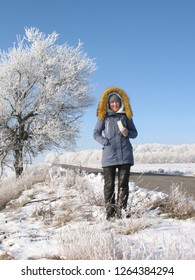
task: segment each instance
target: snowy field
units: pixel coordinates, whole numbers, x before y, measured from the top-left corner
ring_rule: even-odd
[[[105,211],[103,197],[103,178],[101,174],[88,174],[51,166],[55,163],[79,164],[85,166],[100,166],[100,159],[101,155],[99,151],[87,151],[83,152],[60,154],[50,154],[45,158],[45,162],[29,167],[23,177],[17,181],[12,177],[2,179],[0,187],[0,197],[8,196],[9,192],[16,193],[18,189],[21,193],[14,196],[0,213],[0,259],[21,260],[53,259],[64,260],[129,260],[195,260],[195,222],[194,217],[183,219],[173,218],[162,212],[160,206],[169,198],[166,194],[141,188],[134,183],[130,182],[130,193],[128,205],[131,215],[130,219],[125,218],[109,221],[105,220]],[[185,162],[186,158],[184,153],[184,162],[158,163],[138,163],[133,167],[134,171],[156,171],[160,169],[169,173],[180,172],[184,175],[195,175],[195,162]],[[186,198],[181,196],[181,207],[188,205],[195,209],[194,201],[190,197]],[[194,145],[191,145],[191,152],[190,156],[194,155]],[[175,195],[179,194],[176,189]]]

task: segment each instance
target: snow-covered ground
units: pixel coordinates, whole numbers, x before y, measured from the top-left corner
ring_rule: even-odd
[[[43,163],[33,166],[29,172],[29,180],[31,180],[31,173],[35,178],[41,169],[48,174],[43,181],[37,182],[30,187],[26,187],[19,197],[10,201],[0,213],[0,259],[28,260],[33,259],[62,259],[66,260],[75,259],[121,259],[125,260],[129,259],[136,260],[140,259],[149,260],[195,260],[195,222],[194,218],[183,220],[169,218],[160,212],[158,207],[150,207],[157,201],[163,201],[167,198],[166,194],[141,188],[133,182],[130,183],[129,209],[132,215],[130,219],[124,217],[120,220],[106,221],[105,216],[105,209],[103,203],[103,178],[101,174],[81,174],[72,170],[66,170],[62,168],[51,167],[53,163],[60,162],[74,164],[81,162],[85,166],[100,165],[98,152],[94,150],[94,156],[91,150],[88,156],[83,152],[81,158],[79,153],[59,155],[49,154]],[[184,174],[195,174],[195,163],[147,164],[139,164],[134,165],[134,171],[149,171],[162,169],[166,172],[180,172]],[[88,158],[84,163],[84,157]],[[91,157],[91,165],[89,161]]]
[[[104,208],[102,204],[103,186],[103,179],[101,175],[85,175],[82,177],[76,176],[71,172],[66,176],[58,177],[54,177],[46,183],[38,183],[28,190],[24,191],[20,197],[11,201],[7,206],[5,210],[0,213],[1,227],[0,235],[1,239],[0,250],[2,255],[8,255],[12,259],[35,259],[60,257],[65,259],[81,257],[79,250],[83,250],[86,245],[86,251],[84,257],[90,258],[90,256],[98,258],[98,252],[93,252],[91,246],[97,246],[94,242],[102,243],[109,248],[111,238],[114,238],[114,247],[119,241],[121,244],[121,250],[120,254],[124,254],[123,258],[142,259],[195,259],[194,241],[195,243],[195,221],[191,219],[185,221],[167,218],[162,215],[158,216],[158,209],[152,210],[147,207],[147,203],[165,198],[165,194],[158,192],[152,192],[138,187],[131,183],[130,190],[129,206],[132,213],[140,213],[129,219],[124,218],[110,222],[105,220]],[[139,230],[133,234],[129,233],[132,226],[136,228],[136,223]],[[106,252],[101,251],[99,257],[105,257]]]

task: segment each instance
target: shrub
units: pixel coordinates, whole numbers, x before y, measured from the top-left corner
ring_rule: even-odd
[[[172,185],[171,187],[170,194],[168,198],[164,204],[162,208],[163,213],[167,213],[168,217],[180,219],[186,219],[190,218],[195,217],[195,204],[193,198],[187,194],[187,192],[179,185]]]

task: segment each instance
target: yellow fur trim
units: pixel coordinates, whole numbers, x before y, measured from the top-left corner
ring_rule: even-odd
[[[108,95],[113,92],[115,92],[119,94],[123,102],[126,115],[129,119],[131,119],[133,115],[133,113],[130,104],[129,99],[127,95],[122,89],[112,86],[113,87],[108,87],[102,94],[100,100],[97,111],[97,117],[101,120],[103,120],[105,118],[107,111],[107,103]]]

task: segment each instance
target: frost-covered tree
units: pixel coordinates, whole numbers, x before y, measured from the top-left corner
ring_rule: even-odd
[[[0,158],[1,170],[7,165],[13,166],[17,177],[23,172],[23,165],[41,152],[52,149],[55,147],[70,150],[76,143],[76,139],[80,132],[80,119],[86,111],[84,110],[93,104],[91,78],[92,73],[96,70],[95,62],[86,55],[83,51],[82,44],[79,42],[77,47],[72,47],[65,44],[59,46],[56,42],[58,35],[54,32],[46,36],[35,28],[25,28],[25,34],[22,38],[18,37],[17,42],[7,51],[0,51]]]

